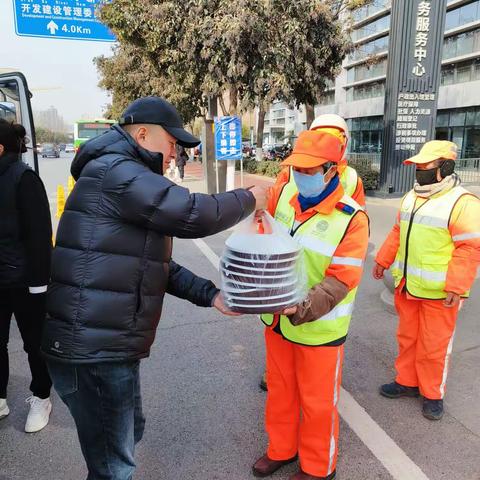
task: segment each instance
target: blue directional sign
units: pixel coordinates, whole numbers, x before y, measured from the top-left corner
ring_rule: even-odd
[[[235,116],[228,116],[224,117],[215,117],[215,148],[216,158],[218,161],[229,160],[240,160],[242,157],[242,140],[241,121],[239,117]]]
[[[21,36],[30,36],[63,39],[101,41],[110,42],[115,41],[115,37],[111,31],[99,21],[96,15],[96,8],[101,0],[13,0],[14,8],[16,33]]]

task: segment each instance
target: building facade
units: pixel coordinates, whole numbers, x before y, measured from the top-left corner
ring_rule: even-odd
[[[324,113],[336,113],[346,118],[351,131],[350,153],[380,153],[382,148],[384,97],[389,45],[391,0],[376,0],[355,12],[352,39],[356,48],[345,60],[340,73],[315,110],[316,115]],[[438,113],[436,121],[436,138],[454,141],[459,146],[461,158],[480,158],[480,0],[449,0],[447,6],[442,63],[441,87],[439,93]],[[266,141],[274,143],[289,135],[292,129],[295,135],[305,127],[304,112],[293,110],[280,102],[273,105],[266,119],[269,123],[265,125]]]

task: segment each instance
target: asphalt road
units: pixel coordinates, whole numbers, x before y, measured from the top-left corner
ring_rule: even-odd
[[[263,409],[264,395],[257,386],[264,365],[263,328],[255,316],[228,318],[210,309],[198,308],[178,299],[168,296],[150,359],[142,362],[143,403],[147,421],[145,436],[137,451],[138,470],[135,478],[146,480],[176,480],[251,479],[250,465],[265,450],[266,438],[263,428]],[[420,399],[387,400],[377,394],[378,385],[393,379],[394,371],[396,317],[387,310],[379,298],[384,285],[371,279],[372,255],[393,223],[396,201],[372,199],[368,206],[372,224],[371,246],[346,349],[342,386],[353,398],[343,395],[338,478],[344,480],[426,480],[480,480],[480,406],[480,323],[478,319],[480,288],[478,282],[459,319],[447,388],[446,415],[442,421],[434,423],[422,418]],[[10,416],[0,422],[0,480],[70,480],[85,479],[86,473],[71,417],[57,396],[53,395],[54,408],[49,426],[37,434],[25,434],[23,430],[27,409],[24,399],[28,396],[29,374],[27,361],[18,332],[14,326],[10,340],[11,377],[9,392]],[[218,281],[218,272],[193,241],[175,240],[174,259],[200,275]],[[66,186],[71,155],[56,159],[42,159],[40,166],[54,210],[56,186],[59,182]],[[204,240],[214,254],[220,255],[229,231]],[[291,465],[275,475],[278,479],[287,478],[297,467]],[[418,467],[419,474],[412,476],[407,468]],[[187,187],[198,188],[197,183],[185,183]],[[360,407],[360,412],[350,410],[355,405]]]

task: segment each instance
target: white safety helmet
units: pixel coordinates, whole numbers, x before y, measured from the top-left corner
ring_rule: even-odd
[[[340,116],[336,114],[324,114],[315,118],[310,127],[310,130],[313,130],[321,128],[337,128],[344,132],[348,143],[350,140],[350,136],[348,126],[345,120]]]

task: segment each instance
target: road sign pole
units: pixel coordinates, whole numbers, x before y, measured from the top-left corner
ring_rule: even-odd
[[[226,189],[227,191],[234,190],[235,188],[235,165],[236,161],[234,160],[229,160],[225,163],[227,163],[226,182]]]

